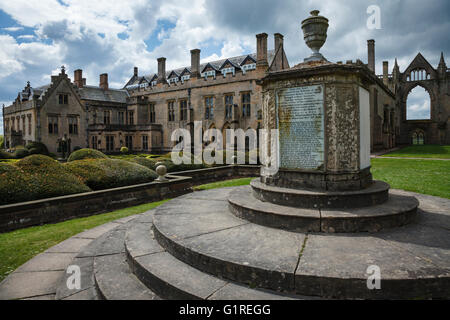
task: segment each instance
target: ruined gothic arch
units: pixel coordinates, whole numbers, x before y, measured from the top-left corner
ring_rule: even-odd
[[[413,90],[418,87],[422,87],[428,93],[430,100],[430,120],[434,118],[433,115],[435,110],[436,96],[433,90],[433,87],[428,84],[419,82],[416,82],[412,83],[406,83],[403,87],[401,91],[403,92],[402,98],[400,102],[401,104],[402,115],[403,121],[415,121],[413,120],[408,120],[407,117],[407,110],[408,104],[407,106],[408,97]]]

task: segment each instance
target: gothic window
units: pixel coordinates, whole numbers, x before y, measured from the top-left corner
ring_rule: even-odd
[[[98,137],[96,136],[92,136],[91,140],[92,146],[93,149],[97,149],[98,147]]]
[[[171,122],[175,121],[175,108],[174,106],[175,102],[173,101],[169,101],[168,104],[168,121]]]
[[[51,134],[58,134],[58,117],[56,116],[49,116],[48,119],[48,133]]]
[[[29,114],[28,119],[28,135],[31,135],[32,133],[32,126],[31,117]]]
[[[111,122],[111,112],[109,111],[104,111],[104,123],[105,125],[109,125]]]
[[[416,86],[409,94],[407,100],[407,108],[406,112],[407,120],[427,120],[431,119],[431,101],[429,93],[421,86]]]
[[[66,106],[68,103],[68,95],[66,94],[59,94],[58,100],[59,98],[59,104],[61,105],[65,104]]]
[[[150,104],[149,111],[149,122],[151,123],[155,123],[156,121],[156,115],[155,108],[155,104]]]
[[[180,121],[183,121],[188,120],[187,117],[187,100],[181,100],[180,103]]]
[[[208,120],[212,120],[214,117],[214,104],[213,97],[206,97],[205,100],[205,119]]]
[[[127,114],[127,124],[130,125],[134,125],[134,111],[128,111]]]
[[[233,115],[233,95],[225,95],[225,118],[228,119],[232,119]]]
[[[119,124],[123,125],[125,122],[124,113],[123,111],[119,111],[118,114],[118,118]]]
[[[143,137],[142,135],[142,149],[146,151],[148,150],[148,135],[144,135]]]
[[[106,151],[114,151],[114,136],[106,136]]]
[[[242,116],[245,117],[250,117],[251,113],[251,94],[249,93],[243,93],[242,96]]]
[[[132,151],[133,147],[133,136],[125,136],[125,141],[126,147],[130,150],[128,151]]]
[[[76,135],[78,135],[78,118],[76,117],[70,117],[68,118],[69,128],[69,134]]]

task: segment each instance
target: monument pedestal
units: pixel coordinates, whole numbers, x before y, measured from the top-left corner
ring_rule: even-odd
[[[370,170],[370,117],[369,86],[375,81],[374,76],[362,63],[350,64],[334,64],[327,61],[304,62],[290,69],[269,73],[260,83],[263,87],[263,128],[270,132],[278,129],[278,144],[276,148],[266,146],[271,153],[276,153],[279,170],[262,170],[261,178],[251,182],[251,190],[231,195],[229,201],[231,211],[237,216],[261,225],[299,232],[325,232],[329,233],[376,232],[386,228],[398,227],[410,223],[417,214],[418,201],[413,197],[389,195],[390,186],[384,182],[373,180]]]

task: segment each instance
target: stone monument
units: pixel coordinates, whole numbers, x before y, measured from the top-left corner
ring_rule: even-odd
[[[263,169],[261,179],[252,181],[253,197],[264,202],[297,208],[288,217],[283,213],[284,207],[271,208],[270,213],[261,208],[252,211],[252,202],[243,204],[239,197],[230,199],[232,210],[239,216],[264,225],[292,230],[322,232],[349,232],[378,231],[384,228],[404,225],[411,221],[417,213],[418,201],[412,197],[389,197],[389,185],[381,181],[373,181],[370,169],[370,101],[369,87],[375,80],[375,76],[362,62],[339,64],[329,62],[319,52],[320,47],[325,43],[328,19],[320,16],[317,10],[311,12],[312,16],[303,21],[302,26],[306,43],[314,52],[312,56],[301,63],[289,69],[269,73],[260,83],[263,87],[263,128],[269,130],[278,129],[278,150],[270,150],[278,155],[279,169],[276,174],[267,175]],[[309,209],[323,210],[321,216],[314,219]]]

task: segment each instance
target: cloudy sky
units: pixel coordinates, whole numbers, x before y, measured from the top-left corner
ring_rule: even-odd
[[[9,104],[28,80],[35,87],[49,83],[51,74],[57,73],[60,66],[65,65],[71,77],[76,68],[82,68],[88,84],[97,85],[99,73],[109,73],[111,87],[122,87],[132,74],[134,66],[138,66],[141,74],[154,73],[157,68],[156,58],[166,56],[168,69],[190,65],[190,49],[197,48],[202,49],[202,61],[250,53],[256,50],[255,34],[265,32],[271,35],[277,31],[285,35],[285,48],[291,65],[301,62],[310,53],[301,36],[300,22],[314,9],[319,9],[323,15],[331,19],[327,42],[321,51],[329,61],[356,59],[367,60],[366,39],[376,39],[377,72],[381,73],[381,60],[388,60],[391,68],[396,56],[402,72],[419,51],[436,68],[442,50],[446,57],[450,56],[450,0],[345,0],[340,1],[290,0],[130,0],[113,1],[104,0],[0,0],[0,104]],[[376,4],[381,10],[381,29],[367,29],[368,6]],[[416,97],[414,103],[420,105],[426,94]],[[269,37],[269,49],[273,46],[273,38]]]

